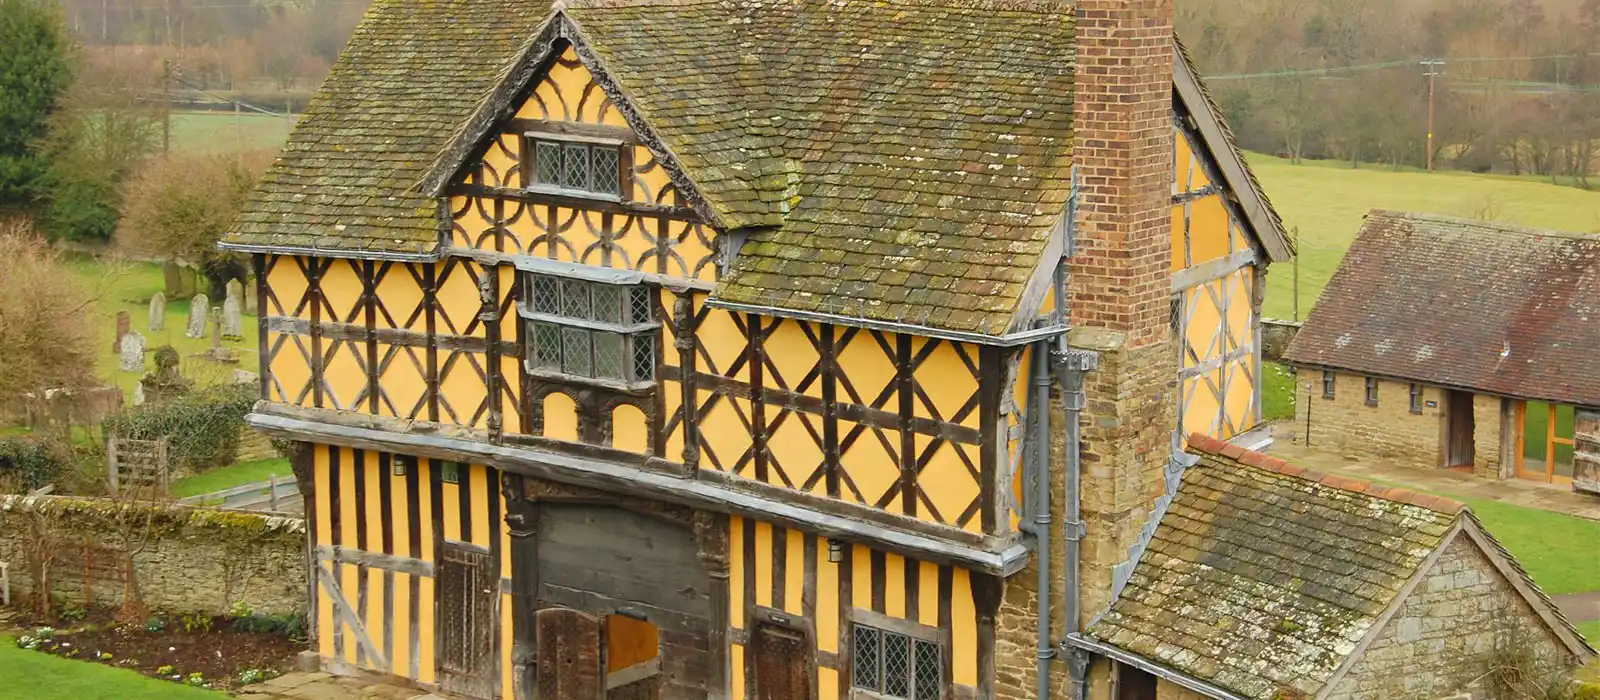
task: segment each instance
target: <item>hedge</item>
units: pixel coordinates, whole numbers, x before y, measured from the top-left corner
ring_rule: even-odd
[[[55,481],[71,467],[73,456],[70,449],[55,443],[32,436],[18,436],[0,439],[0,481],[11,481],[14,477],[24,489],[31,490],[41,488]]]
[[[193,473],[234,463],[245,418],[258,396],[255,385],[238,384],[211,387],[182,397],[140,407],[107,419],[104,425],[106,434],[129,439],[154,440],[166,435],[170,438],[169,453],[172,468]]]

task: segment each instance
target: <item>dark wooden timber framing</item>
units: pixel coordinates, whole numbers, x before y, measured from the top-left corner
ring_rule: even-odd
[[[838,603],[842,623],[838,625],[838,683],[839,687],[838,696],[841,700],[853,697],[851,693],[854,658],[849,614],[855,604],[853,586],[854,548],[848,543],[841,543],[843,547],[841,559],[838,563]]]
[[[439,387],[440,383],[436,321],[438,314],[437,289],[437,277],[438,269],[436,265],[427,265],[422,267],[421,285],[424,298],[426,331],[425,343],[426,369],[425,373],[427,414],[429,421],[439,422]]]
[[[546,205],[569,209],[581,209],[603,214],[650,217],[664,220],[698,222],[699,218],[693,210],[634,201],[613,201],[539,191],[534,191],[461,182],[447,189],[449,196],[474,197],[488,200],[517,202],[532,205]]]
[[[362,274],[363,290],[362,306],[365,313],[366,357],[365,367],[368,381],[366,391],[369,412],[376,413],[380,410],[379,401],[382,392],[380,381],[377,341],[375,330],[377,326],[377,289],[383,273],[387,272],[390,263],[384,263],[382,270],[378,269],[376,260],[362,261]]]
[[[369,338],[378,343],[406,347],[425,348],[429,346],[429,336],[425,333],[399,328],[379,328],[369,331],[366,327],[356,324],[333,321],[322,321],[320,325],[320,337],[325,340],[345,342],[352,341],[364,341]],[[488,354],[491,350],[490,342],[485,338],[467,335],[436,334],[433,342],[439,349],[454,353]],[[270,333],[294,336],[310,336],[312,325],[307,319],[276,316],[268,316],[264,323]],[[497,340],[493,346],[493,351],[500,354],[512,354],[517,352],[515,341]]]
[[[688,290],[675,291],[674,316],[675,345],[682,370],[679,380],[682,390],[680,412],[683,435],[683,447],[682,462],[690,470],[698,469],[700,460],[698,422],[696,411],[698,401],[697,382],[697,327],[693,304],[693,293]],[[657,367],[658,375],[664,375],[665,367]]]
[[[484,324],[487,348],[485,372],[486,376],[488,411],[487,425],[491,441],[498,444],[503,437],[502,370],[500,358],[502,345],[500,282],[499,269],[495,266],[485,266],[479,280],[481,300],[479,319]]]
[[[537,653],[536,624],[538,577],[537,552],[537,514],[535,506],[527,499],[523,475],[501,472],[501,490],[506,503],[505,520],[511,540],[513,645],[512,652],[514,698],[529,698],[533,685]]]
[[[977,654],[978,698],[993,698],[994,694],[996,668],[995,657],[996,619],[1002,599],[1004,583],[999,577],[973,572],[970,577],[977,618]]]
[[[694,526],[700,562],[709,577],[711,588],[709,595],[711,601],[710,638],[708,642],[711,658],[711,667],[716,677],[708,679],[710,700],[719,700],[727,697],[726,690],[731,682],[731,670],[728,659],[730,616],[729,602],[731,594],[730,585],[729,518],[716,513],[701,511],[694,514]]]
[[[256,310],[258,327],[258,359],[260,366],[258,370],[259,400],[270,400],[271,374],[270,368],[269,339],[266,324],[268,313],[268,256],[261,253],[251,255],[257,293],[257,306]]]
[[[322,351],[321,320],[325,303],[320,286],[323,273],[326,268],[320,260],[313,258],[295,258],[307,281],[306,299],[310,302],[310,318],[311,322],[310,339],[311,348],[310,369],[313,403],[314,407],[323,407],[324,381],[324,355]],[[333,264],[331,260],[326,265]]]
[[[769,457],[767,450],[767,425],[763,389],[765,360],[763,342],[766,331],[763,317],[752,314],[746,317],[745,326],[747,337],[746,349],[750,380],[750,401],[752,437],[752,452],[754,456],[754,479],[768,483]]]
[[[1006,447],[999,421],[1002,385],[1005,372],[1004,349],[985,345],[979,352],[980,477],[979,475],[982,530],[987,533],[995,533],[999,525],[997,497],[1000,455]]]
[[[832,498],[840,498],[840,485],[841,457],[838,420],[837,379],[838,369],[837,354],[835,348],[835,327],[830,324],[820,324],[819,362],[823,383],[821,389],[822,398],[821,413],[823,420],[823,451],[825,464],[826,492]]]
[[[899,413],[901,417],[913,416],[915,409],[915,366],[912,351],[912,336],[898,333],[895,337],[896,393],[899,399]],[[899,447],[900,467],[900,487],[902,503],[908,514],[915,516],[918,496],[917,479],[919,469],[915,446],[915,432],[901,430]]]

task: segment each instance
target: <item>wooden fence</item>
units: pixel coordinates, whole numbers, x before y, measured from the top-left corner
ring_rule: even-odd
[[[274,513],[296,513],[303,507],[299,494],[298,485],[292,476],[281,477],[270,474],[268,480],[210,493],[183,498],[177,502],[186,505]]]
[[[108,442],[108,487],[111,494],[115,496],[130,490],[137,496],[140,492],[163,496],[168,491],[170,472],[169,449],[170,438],[164,436],[156,440],[137,440],[112,436]]]

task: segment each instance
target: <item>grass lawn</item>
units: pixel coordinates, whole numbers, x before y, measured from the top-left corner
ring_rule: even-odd
[[[1262,397],[1264,417],[1268,421],[1293,419],[1295,411],[1295,398],[1297,394],[1294,375],[1290,373],[1286,366],[1275,362],[1263,362],[1264,382],[1262,386]]]
[[[148,328],[148,302],[152,295],[164,288],[162,268],[152,263],[114,261],[82,255],[69,257],[67,261],[98,295],[97,307],[87,318],[95,330],[98,353],[97,371],[100,377],[121,387],[130,402],[141,374],[119,370],[119,356],[110,351],[115,335],[117,311],[128,311],[132,328],[146,337],[148,352],[164,344],[171,344],[181,355],[180,371],[198,385],[211,385],[231,381],[235,368],[256,372],[258,327],[251,309],[246,309],[242,327],[244,341],[224,341],[225,345],[235,349],[240,360],[238,365],[222,365],[194,356],[210,349],[209,328],[207,338],[190,339],[183,336],[190,307],[188,299],[168,301],[165,331],[150,332]],[[146,370],[154,370],[154,356],[147,355]],[[212,304],[219,307],[223,301],[217,298]]]
[[[1358,171],[1343,163],[1310,161],[1299,166],[1282,159],[1251,153],[1247,158],[1291,231],[1298,226],[1300,237],[1300,306],[1302,318],[1311,308],[1359,230],[1364,215],[1371,209],[1389,209],[1497,220],[1527,226],[1568,231],[1600,233],[1600,192],[1553,185],[1525,178],[1452,172],[1435,173],[1395,172],[1383,166],[1365,165]],[[1264,314],[1270,318],[1291,319],[1293,300],[1293,275],[1290,264],[1275,265],[1269,279]]]
[[[220,693],[180,685],[143,676],[133,671],[87,662],[62,658],[40,652],[19,649],[10,637],[0,637],[0,690],[0,700],[78,700],[84,698],[116,698],[120,700],[215,700],[226,696]]]
[[[282,147],[295,123],[295,119],[258,114],[242,114],[237,116],[230,112],[183,112],[172,115],[172,137],[174,150],[217,153],[261,149],[276,150]]]
[[[1600,549],[1594,544],[1600,541],[1600,522],[1546,511],[1484,500],[1462,499],[1473,510],[1488,529],[1520,562],[1546,593],[1553,595],[1600,590]]]
[[[212,470],[178,480],[171,485],[170,492],[174,497],[181,498],[220,491],[239,486],[267,481],[270,475],[275,475],[281,479],[293,479],[293,474],[287,459],[277,458],[237,464]]]
[[[1575,625],[1581,633],[1585,635],[1592,645],[1596,646],[1600,646],[1600,621],[1593,621],[1595,622],[1579,623]]]

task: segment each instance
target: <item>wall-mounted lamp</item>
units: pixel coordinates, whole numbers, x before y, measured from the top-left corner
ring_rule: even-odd
[[[836,540],[829,540],[828,561],[832,563],[838,563],[842,561],[844,549],[844,543]]]

